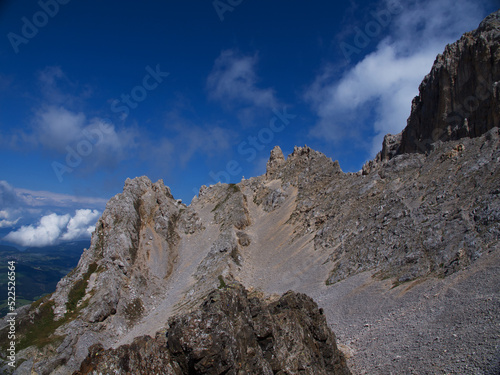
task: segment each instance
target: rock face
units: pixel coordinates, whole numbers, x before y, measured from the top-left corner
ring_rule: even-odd
[[[240,284],[233,284],[210,294],[197,310],[191,313],[173,318],[169,321],[168,340],[164,332],[157,334],[155,340],[148,336],[136,338],[132,344],[106,351],[100,344],[91,347],[88,356],[74,375],[101,373],[126,374],[150,374],[154,373],[173,374],[311,374],[331,374],[346,375],[350,374],[342,354],[336,347],[335,337],[327,325],[325,317],[314,302],[306,295],[288,292],[275,302],[267,303],[256,297],[249,297],[246,290]]]
[[[267,161],[266,172],[266,176],[269,176],[279,169],[281,165],[285,162],[285,158],[281,149],[279,146],[275,146],[271,151],[270,158],[268,162]]]
[[[358,173],[343,173],[337,162],[306,146],[296,147],[286,159],[278,146],[272,150],[265,175],[242,180],[239,184],[204,186],[188,207],[174,199],[162,180],[153,184],[146,176],[126,181],[123,192],[110,200],[77,267],[59,283],[55,293],[19,311],[18,374],[69,374],[80,369],[81,373],[216,373],[332,374],[346,372],[332,333],[326,328],[324,319],[337,335],[352,372],[376,374],[399,373],[465,373],[498,374],[500,294],[500,142],[498,96],[498,12],[490,16],[474,31],[446,48],[422,84],[404,133],[385,137],[381,153]],[[451,120],[459,109],[474,104],[457,124]],[[0,342],[6,343],[8,323],[0,321]],[[275,300],[271,304],[252,297],[256,294]],[[163,334],[169,326],[168,348]],[[302,292],[315,299],[320,309]]]
[[[430,73],[424,79],[419,88],[420,94],[413,99],[411,112],[407,126],[402,134],[397,154],[429,151],[432,143],[439,141],[457,140],[464,137],[477,137],[500,125],[500,10],[484,19],[476,30],[463,35],[459,41],[447,46],[443,54],[438,55]],[[381,160],[389,160],[395,153],[382,151]]]

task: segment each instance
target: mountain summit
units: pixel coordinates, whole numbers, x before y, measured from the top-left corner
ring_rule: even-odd
[[[21,341],[17,374],[81,374],[100,373],[131,374],[160,372],[176,374],[281,374],[416,373],[496,374],[500,372],[499,352],[500,280],[500,130],[500,11],[496,12],[438,56],[413,103],[407,126],[400,135],[387,135],[380,153],[357,173],[344,173],[337,162],[306,146],[296,148],[286,159],[278,146],[272,150],[265,175],[235,183],[203,187],[188,207],[175,199],[161,180],[153,184],[146,176],[127,180],[122,193],[111,199],[97,225],[89,249],[84,252],[76,268],[59,282],[55,293],[19,311]],[[4,321],[1,336],[6,337],[8,327]]]

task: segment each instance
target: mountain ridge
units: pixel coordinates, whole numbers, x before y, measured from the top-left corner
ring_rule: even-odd
[[[168,326],[169,319],[196,313],[213,290],[237,283],[264,297],[272,299],[291,290],[311,296],[323,310],[329,327],[333,328],[353,373],[384,373],[409,371],[465,373],[471,370],[487,374],[500,370],[498,360],[499,329],[493,317],[500,312],[498,285],[500,222],[500,134],[497,121],[499,105],[497,64],[486,64],[482,72],[472,69],[462,91],[450,90],[432,82],[456,81],[449,72],[459,73],[459,66],[470,57],[475,45],[488,45],[477,61],[497,61],[500,52],[498,11],[484,20],[479,28],[445,49],[420,87],[420,96],[414,99],[408,125],[400,135],[386,135],[381,153],[358,173],[343,173],[338,163],[306,146],[296,147],[286,159],[278,146],[271,151],[265,175],[246,179],[237,184],[204,186],[188,206],[176,200],[161,179],[153,184],[146,176],[126,180],[123,192],[111,199],[97,224],[89,249],[84,252],[76,268],[59,282],[55,293],[20,313],[25,337],[36,340],[36,321],[50,322],[43,346],[24,348],[19,357],[25,359],[15,373],[67,374],[78,370],[93,345],[101,345],[104,350],[119,350],[144,334],[153,338]],[[491,95],[480,104],[486,107],[453,130],[442,114],[452,116],[457,107],[445,106],[429,122],[440,133],[441,139],[428,138],[426,103],[458,102],[474,93],[480,76],[488,76]],[[482,285],[481,306],[464,306],[464,301],[478,296],[472,285]],[[460,324],[472,311],[478,319],[464,327]],[[466,348],[455,340],[455,331],[468,339]],[[432,341],[430,348],[447,349],[450,354],[419,348]],[[487,276],[483,281],[475,278],[478,271]],[[401,346],[395,345],[394,338],[403,340]],[[468,361],[457,361],[464,352]],[[459,319],[456,315],[460,308],[465,309]],[[386,346],[373,347],[373,340]],[[455,52],[459,58],[447,58]],[[417,354],[425,350],[425,358]]]

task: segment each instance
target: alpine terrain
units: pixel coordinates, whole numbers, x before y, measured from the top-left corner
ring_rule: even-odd
[[[278,146],[271,151],[265,175],[242,180],[238,184],[203,186],[189,206],[175,199],[161,180],[154,183],[145,177],[126,180],[123,192],[111,199],[97,224],[89,249],[85,250],[76,268],[60,281],[54,293],[18,310],[17,374],[459,374],[500,374],[500,11],[496,11],[438,56],[411,104],[411,114],[403,133],[385,136],[381,152],[358,173],[343,173],[338,163],[307,146],[297,147],[286,159]],[[0,326],[4,349],[9,326],[5,319]],[[8,360],[4,357],[3,372],[9,372]]]

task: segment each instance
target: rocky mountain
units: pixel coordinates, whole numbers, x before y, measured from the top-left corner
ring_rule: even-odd
[[[500,374],[500,174],[499,85],[500,10],[486,18],[477,29],[446,48],[420,86],[420,95],[414,99],[408,125],[400,135],[386,135],[381,153],[358,173],[343,173],[338,163],[307,147],[297,147],[286,159],[278,146],[272,150],[265,175],[243,180],[238,184],[203,186],[189,206],[177,201],[161,180],[153,184],[146,176],[127,180],[122,193],[110,199],[93,235],[90,248],[84,252],[76,268],[59,282],[55,293],[19,311],[18,374],[128,373],[217,374],[269,373],[284,374],[393,374]],[[5,320],[0,327],[0,340],[4,340],[8,329]]]

